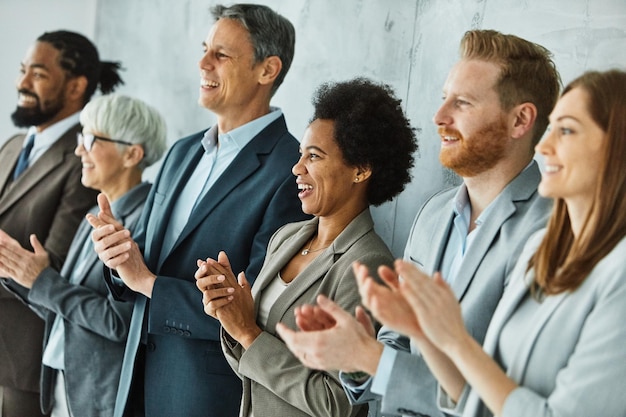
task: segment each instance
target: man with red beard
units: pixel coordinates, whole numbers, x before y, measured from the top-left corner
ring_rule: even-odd
[[[18,101],[12,120],[16,126],[28,128],[27,135],[19,134],[9,139],[0,150],[0,228],[26,248],[31,249],[31,242],[36,239],[45,246],[52,267],[60,270],[77,227],[89,208],[95,205],[97,192],[81,185],[81,161],[74,154],[76,135],[80,131],[79,112],[89,100],[99,85],[103,93],[111,92],[122,81],[117,72],[120,64],[100,61],[95,46],[81,34],[64,31],[55,31],[42,34],[27,52],[16,82]],[[43,321],[0,285],[0,391],[1,417],[39,416],[39,376],[42,357]]]
[[[535,145],[541,137],[548,123],[548,116],[557,99],[559,88],[559,77],[549,53],[545,48],[514,36],[487,30],[467,31],[461,42],[461,59],[451,70],[443,88],[443,103],[434,117],[441,139],[440,162],[463,178],[461,187],[442,191],[430,198],[417,214],[405,250],[405,259],[414,262],[430,275],[437,271],[447,280],[461,303],[465,324],[477,341],[482,343],[489,321],[505,287],[507,277],[528,237],[546,224],[551,204],[537,194],[537,187],[541,177],[537,164],[533,159]],[[314,368],[342,370],[341,377],[348,395],[355,404],[369,401],[385,414],[419,416],[443,416],[437,405],[437,383],[416,348],[407,337],[383,327],[376,338],[365,329],[371,329],[367,315],[357,308],[356,320],[323,297],[317,307],[307,306],[296,312],[298,325],[305,331],[295,333],[281,326],[277,329],[293,352],[307,365]],[[362,299],[377,317],[401,317],[411,313],[401,309],[402,304],[393,302],[398,286],[398,278],[389,268],[378,270],[388,287],[359,278]],[[371,408],[370,416],[377,414]]]

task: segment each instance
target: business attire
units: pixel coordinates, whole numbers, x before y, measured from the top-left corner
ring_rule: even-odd
[[[537,165],[534,161],[508,184],[487,208],[489,215],[485,222],[474,230],[473,242],[458,265],[458,271],[450,285],[461,305],[465,325],[469,332],[478,342],[482,343],[488,324],[506,285],[508,276],[529,236],[534,232],[545,226],[551,207],[551,200],[540,197],[536,191],[541,176]],[[350,388],[355,383],[344,377],[347,392],[353,402],[381,400],[380,408],[383,414],[415,416],[443,416],[437,405],[437,383],[418,351],[408,338],[384,326],[378,334],[378,340],[386,344],[376,375],[368,380],[357,394]],[[446,248],[453,232],[455,214],[452,202],[458,189],[450,189],[438,193],[427,201],[417,215],[411,230],[405,251],[404,258],[418,265],[429,275],[441,270]],[[385,382],[377,384],[376,379],[384,377]]]
[[[381,264],[392,265],[393,257],[381,238],[376,234],[370,212],[366,209],[354,219],[337,237],[330,246],[317,256],[293,281],[286,285],[271,307],[261,334],[246,351],[222,330],[222,347],[231,366],[243,381],[243,396],[240,417],[248,417],[252,411],[254,417],[297,416],[346,416],[367,415],[367,408],[351,406],[343,390],[336,372],[316,371],[305,367],[290,351],[275,331],[276,324],[281,321],[291,328],[296,329],[294,310],[298,305],[315,303],[317,295],[323,294],[334,300],[343,309],[352,312],[361,301],[352,269],[353,261],[362,262],[373,271]],[[278,231],[270,241],[265,263],[252,289],[257,317],[266,290],[275,282],[284,283],[279,277],[280,271],[317,232],[318,218],[309,221],[286,225]]]
[[[204,313],[194,277],[197,259],[215,258],[221,249],[227,252],[234,271],[246,271],[246,275],[254,279],[261,268],[269,239],[276,230],[285,223],[307,218],[302,212],[291,168],[298,158],[298,143],[287,129],[282,113],[248,142],[193,209],[184,227],[170,248],[162,250],[168,222],[176,202],[204,152],[201,142],[204,131],[175,142],[167,155],[147,200],[136,241],[142,249],[147,267],[157,275],[151,299],[131,291],[104,272],[111,292],[118,298],[134,300],[134,307],[116,403],[115,417],[121,417],[127,408],[130,415],[163,416],[237,416],[241,395],[241,384],[226,362],[219,341],[219,322]]]
[[[544,231],[540,231],[529,241],[512,276],[511,280],[494,314],[485,339],[484,348],[487,353],[499,359],[508,376],[519,384],[505,400],[502,416],[512,417],[587,416],[620,417],[626,415],[626,384],[624,378],[626,374],[626,327],[624,320],[626,313],[626,238],[622,239],[594,268],[578,289],[536,299],[530,295],[529,283],[534,281],[534,271],[526,271],[528,262],[543,238]],[[446,412],[466,416],[492,416],[476,394],[467,385],[456,407],[441,390],[440,404]],[[524,333],[515,333],[521,328],[525,329]]]
[[[31,248],[28,235],[35,234],[49,252],[51,268],[60,270],[77,227],[89,209],[95,204],[97,191],[85,188],[81,183],[81,160],[74,155],[76,144],[76,133],[81,130],[76,114],[68,129],[64,130],[45,152],[17,178],[13,181],[13,169],[16,165],[24,140],[24,135],[16,135],[3,145],[0,152],[0,228],[14,238],[25,248]],[[0,373],[0,386],[33,393],[33,407],[38,408],[38,397],[44,323],[37,315],[13,295],[0,286]],[[41,133],[52,130],[52,126]]]
[[[112,416],[114,407],[122,360],[132,309],[132,304],[114,300],[110,295],[102,277],[103,266],[93,248],[91,237],[92,226],[84,219],[73,240],[65,263],[60,273],[51,268],[45,269],[38,277],[29,292],[12,281],[9,285],[21,295],[45,320],[44,350],[57,348],[50,360],[45,352],[41,375],[41,401],[44,412],[49,413],[52,409],[54,401],[53,391],[59,368],[63,370],[69,407],[73,416],[90,417]],[[135,229],[150,188],[150,183],[140,183],[111,204],[113,213],[131,232]],[[54,323],[59,319],[63,321],[63,338],[59,341],[50,338]],[[61,362],[59,367],[53,367],[48,361]],[[61,350],[52,344],[62,343]],[[97,213],[97,207],[91,211]]]

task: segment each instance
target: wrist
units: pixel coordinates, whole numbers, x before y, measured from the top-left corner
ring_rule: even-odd
[[[356,363],[353,370],[364,372],[368,375],[372,376],[375,375],[383,352],[384,346],[374,338],[370,338],[366,340],[362,350],[363,354],[355,357]]]

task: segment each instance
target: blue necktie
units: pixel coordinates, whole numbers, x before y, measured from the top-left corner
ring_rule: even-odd
[[[25,146],[20,153],[18,161],[14,171],[13,178],[14,180],[18,178],[23,171],[28,167],[28,159],[34,145],[35,134],[31,134],[28,138]]]

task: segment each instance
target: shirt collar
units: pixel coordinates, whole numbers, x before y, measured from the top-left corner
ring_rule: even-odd
[[[77,112],[57,122],[38,133],[35,126],[30,127],[27,133],[27,137],[34,133],[36,137],[34,148],[49,147],[59,138],[73,126],[79,123],[79,118],[80,112]]]

